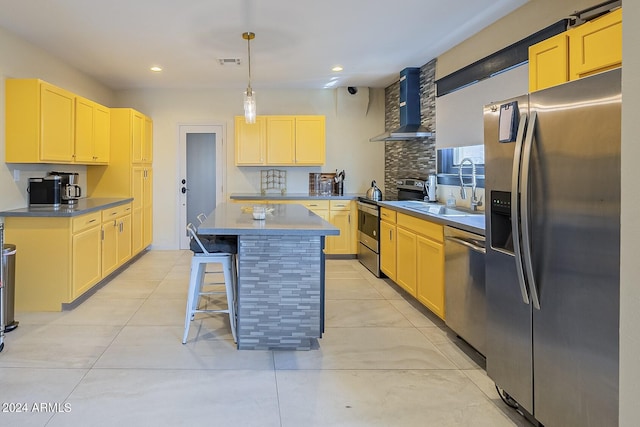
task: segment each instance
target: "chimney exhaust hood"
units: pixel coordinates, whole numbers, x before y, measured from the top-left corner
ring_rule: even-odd
[[[399,141],[422,140],[433,136],[433,133],[421,125],[420,102],[420,68],[406,68],[400,72],[400,127],[392,131],[388,131],[369,140],[373,142],[380,141]]]

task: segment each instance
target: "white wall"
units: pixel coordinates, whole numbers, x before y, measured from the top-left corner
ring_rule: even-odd
[[[86,183],[86,166],[80,166],[5,164],[5,78],[39,78],[53,84],[106,105],[112,104],[114,97],[113,92],[43,51],[0,29],[0,101],[0,157],[0,210],[7,210],[27,206],[27,196],[26,189],[29,177],[44,176],[49,170],[80,172],[80,184]],[[20,171],[20,181],[14,181],[14,170]]]
[[[242,114],[242,92],[237,90],[201,90],[195,91],[173,90],[134,90],[117,93],[117,106],[126,106],[134,108],[150,116],[154,122],[154,191],[154,228],[153,247],[160,249],[173,249],[178,247],[178,212],[179,183],[178,128],[179,124],[222,124],[226,126],[227,198],[230,193],[258,193],[260,189],[260,171],[271,167],[235,167],[234,162],[234,116]],[[287,167],[287,189],[289,193],[308,193],[308,173],[313,172],[333,172],[337,169],[346,171],[345,193],[364,193],[373,178],[383,182],[384,156],[384,145],[368,142],[370,137],[384,130],[384,93],[383,89],[371,90],[368,108],[358,108],[351,112],[336,108],[335,90],[296,90],[278,91],[256,90],[258,114],[263,115],[288,114],[320,114],[326,116],[326,133],[327,139],[326,162],[325,167]]]

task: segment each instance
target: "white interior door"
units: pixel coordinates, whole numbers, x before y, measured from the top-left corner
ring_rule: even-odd
[[[224,140],[224,127],[220,125],[179,125],[180,173],[178,191],[180,210],[178,229],[180,249],[189,249],[189,240],[185,228],[187,223],[198,224],[197,215],[201,213],[209,214],[217,205],[225,200],[224,192],[226,175],[225,171],[226,155]]]

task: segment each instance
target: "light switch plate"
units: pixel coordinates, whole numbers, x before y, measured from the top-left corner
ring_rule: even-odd
[[[20,180],[20,170],[16,169],[13,172],[13,178],[15,182],[21,181]]]

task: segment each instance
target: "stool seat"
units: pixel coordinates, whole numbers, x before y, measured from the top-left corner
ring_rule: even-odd
[[[195,228],[190,222],[187,226],[187,230],[191,238],[190,247],[195,248],[191,263],[191,270],[185,317],[185,325],[182,343],[186,343],[191,322],[194,318],[196,313],[225,313],[229,315],[230,325],[234,342],[237,342],[236,329],[236,289],[237,275],[236,268],[237,236],[201,236],[197,235]],[[204,295],[216,294],[217,293],[226,294],[227,308],[211,309],[199,308],[200,297]],[[221,263],[224,282],[216,283],[205,283],[204,279],[207,263]],[[224,285],[224,291],[210,290],[203,290],[213,285]]]
[[[198,238],[204,249],[204,251],[197,241],[191,238],[190,249],[195,253],[204,253],[205,249],[209,253],[226,253],[237,254],[237,236],[216,236],[198,235]]]

